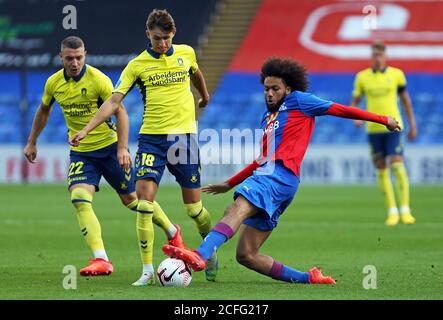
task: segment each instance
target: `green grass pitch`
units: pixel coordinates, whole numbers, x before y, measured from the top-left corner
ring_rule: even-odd
[[[118,198],[110,188],[105,187],[95,196],[94,207],[101,223],[106,248],[116,270],[110,277],[77,278],[77,290],[64,290],[63,285],[63,269],[65,265],[74,265],[78,270],[86,264],[90,253],[83,239],[65,186],[14,186],[2,185],[0,189],[0,299],[259,299],[443,299],[443,186],[412,188],[413,212],[417,219],[416,226],[385,227],[383,200],[376,187],[301,186],[294,201],[281,218],[279,225],[265,244],[262,251],[280,261],[299,270],[306,270],[315,265],[321,266],[324,273],[333,275],[338,281],[336,286],[312,286],[279,282],[244,268],[235,261],[236,237],[219,249],[220,271],[216,282],[207,282],[202,272],[193,274],[193,281],[188,288],[165,288],[156,283],[153,287],[135,288],[129,285],[138,278],[141,269],[135,231],[135,215],[119,204]],[[198,246],[199,241],[194,224],[185,214],[178,187],[161,187],[157,199],[171,219],[182,226],[185,241],[192,247]],[[203,196],[205,205],[212,214],[214,222],[220,219],[226,206],[231,202],[231,194],[217,196]],[[374,265],[377,271],[377,289],[363,289],[363,268],[367,265]],[[164,258],[161,247],[165,242],[164,233],[156,226],[154,262],[156,267]]]

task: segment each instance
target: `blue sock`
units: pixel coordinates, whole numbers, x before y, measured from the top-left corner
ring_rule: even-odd
[[[220,221],[208,234],[198,248],[197,251],[204,259],[208,260],[217,249],[225,242],[233,236],[233,230],[226,224]]]
[[[210,231],[201,244],[198,248],[197,251],[203,258],[207,260],[212,256],[213,252],[219,248],[227,239],[226,236],[215,231]]]
[[[272,278],[283,281],[295,283],[309,283],[309,273],[296,270],[286,266],[281,263],[274,261],[271,270],[269,274]]]

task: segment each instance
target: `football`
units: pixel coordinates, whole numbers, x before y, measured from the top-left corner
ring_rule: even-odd
[[[160,284],[163,286],[186,287],[191,283],[192,277],[191,270],[183,260],[171,258],[167,258],[160,263],[157,270],[157,274]]]

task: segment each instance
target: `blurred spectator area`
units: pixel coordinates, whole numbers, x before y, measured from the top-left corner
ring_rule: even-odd
[[[329,1],[283,0],[276,6],[274,0],[196,0],[190,1],[160,0],[154,3],[144,3],[142,12],[136,5],[125,8],[135,18],[125,22],[126,29],[117,26],[109,32],[91,28],[82,28],[89,54],[129,53],[137,53],[143,50],[146,43],[143,31],[146,15],[153,7],[166,8],[173,14],[178,28],[174,43],[186,43],[195,47],[201,68],[207,79],[212,98],[210,104],[199,115],[199,129],[212,128],[216,130],[238,128],[258,128],[260,119],[265,109],[262,86],[259,81],[259,70],[264,58],[274,54],[293,56],[310,70],[310,91],[322,98],[349,105],[355,73],[348,70],[360,70],[368,66],[369,60],[338,59],[316,53],[296,41],[281,41],[277,49],[270,45],[275,34],[269,31],[271,27],[279,30],[281,39],[297,39],[306,19],[321,6],[329,5]],[[392,64],[405,70],[408,83],[408,88],[413,104],[419,133],[415,144],[443,144],[443,93],[440,88],[443,81],[443,66],[441,60],[415,59],[409,60],[396,60]],[[0,144],[21,143],[20,86],[20,69],[0,69]],[[312,143],[362,143],[366,141],[365,129],[354,128],[353,121],[326,116],[318,118],[312,139]],[[29,110],[25,126],[29,133],[35,111],[40,103],[45,81],[57,68],[30,69],[28,75],[28,89]],[[11,26],[18,21],[34,21],[35,15],[51,19],[46,6],[38,12],[34,9],[46,1],[35,0],[22,2],[4,0],[4,8],[12,14]],[[39,143],[67,143],[67,130],[60,107],[55,103],[49,123],[39,139]],[[139,93],[135,87],[124,100],[130,119],[130,142],[136,142],[143,115],[143,107]],[[403,4],[403,10],[428,13],[433,5],[435,15],[442,4],[417,4]],[[99,12],[101,0],[78,2],[79,8],[93,16]],[[66,35],[56,28],[53,35],[48,34],[46,46],[58,51],[58,45],[52,41]],[[118,32],[124,32],[124,41],[121,46],[115,46],[106,35]],[[97,66],[116,82],[123,67],[107,69]],[[118,1],[109,1],[108,9],[111,15],[122,3]],[[24,4],[36,6],[25,14],[15,15]],[[86,19],[89,15],[80,15],[80,24],[95,24],[94,19]],[[333,16],[337,28],[343,23],[344,16]],[[335,37],[336,29],[327,34],[330,41],[341,42]],[[289,17],[294,22],[289,29],[286,24]],[[137,28],[139,32],[129,33],[125,31]],[[339,1],[330,1],[331,4],[341,6]],[[354,9],[346,14],[355,15]],[[402,109],[405,122],[407,131],[408,125]],[[61,7],[65,2],[56,2]]]
[[[210,104],[201,115],[199,121],[199,129],[212,128],[217,130],[235,128],[257,128],[262,114],[265,109],[263,94],[258,74],[247,74],[231,72],[225,75],[217,89],[214,93]],[[443,94],[440,88],[443,81],[443,75],[423,74],[407,74],[408,88],[413,103],[419,134],[416,143],[423,144],[434,144],[443,143]],[[21,143],[20,131],[21,121],[19,107],[19,87],[20,75],[17,71],[0,72],[0,144]],[[365,130],[355,128],[352,121],[326,116],[317,118],[316,127],[312,139],[312,143],[361,143],[366,141]],[[342,104],[350,104],[354,74],[310,74],[310,91],[325,99],[329,99]],[[55,103],[48,125],[40,136],[39,143],[65,143],[67,139],[67,130],[63,116],[59,106]],[[26,125],[28,132],[31,127],[33,116],[40,102],[44,84],[50,72],[38,72],[34,71],[29,73],[28,82],[29,114]],[[124,100],[130,119],[130,141],[135,143],[142,120],[143,107],[138,89],[134,87],[132,91]],[[115,84],[119,76],[120,70],[106,72]],[[408,130],[406,118],[403,112],[403,117]]]
[[[214,128],[219,130],[223,128],[257,128],[265,107],[263,93],[258,74],[236,73],[232,72],[226,74],[205,113],[199,120],[200,129],[209,128]],[[416,143],[423,144],[434,144],[443,143],[443,94],[440,88],[440,84],[443,80],[443,75],[421,74],[407,74],[408,88],[412,101],[419,133]],[[317,117],[315,130],[312,139],[313,143],[358,143],[367,142],[365,130],[356,128],[352,121],[330,116]],[[309,78],[310,82],[310,91],[322,98],[347,105],[351,104],[351,93],[353,88],[354,74],[311,74]],[[408,129],[407,119],[401,106],[402,113],[406,128]],[[361,106],[364,107],[364,98]]]

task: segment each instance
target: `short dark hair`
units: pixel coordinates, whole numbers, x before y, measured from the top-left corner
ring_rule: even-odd
[[[380,40],[377,40],[373,42],[371,46],[372,49],[376,49],[381,50],[384,52],[386,50],[386,46],[384,42]]]
[[[61,51],[65,48],[77,49],[81,47],[84,47],[84,43],[82,39],[80,37],[74,36],[69,36],[62,40],[61,45]]]
[[[264,63],[261,69],[261,83],[264,84],[265,78],[270,77],[277,77],[282,79],[286,85],[290,87],[292,91],[299,91],[306,92],[308,86],[307,71],[305,67],[294,60],[289,58],[271,57]]]
[[[147,30],[151,30],[157,27],[161,30],[165,32],[172,32],[176,30],[176,28],[174,20],[170,14],[166,9],[160,10],[162,9],[154,9],[149,15],[147,20],[146,22],[146,26]]]

